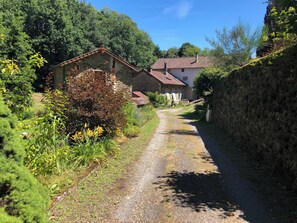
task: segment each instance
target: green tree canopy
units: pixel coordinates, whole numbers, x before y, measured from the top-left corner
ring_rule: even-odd
[[[233,26],[231,29],[223,28],[223,30],[216,30],[216,39],[206,38],[213,48],[212,53],[211,53],[217,66],[222,68],[228,70],[241,66],[248,62],[251,58],[253,53],[257,47],[260,36],[260,30],[251,31],[250,26],[239,21],[237,25]]]
[[[184,42],[179,48],[177,47],[172,47],[167,50],[163,50],[162,52],[158,46],[155,50],[155,54],[158,58],[165,57],[169,58],[184,57],[192,57],[198,55],[203,56],[207,56],[210,54],[210,50],[208,48],[200,49],[199,47],[192,44],[188,42]]]
[[[89,4],[84,1],[76,0],[30,0],[26,1],[18,0],[0,0],[0,17],[7,37],[5,46],[0,52],[2,56],[9,59],[14,58],[21,62],[25,63],[29,55],[35,52],[40,52],[43,57],[48,61],[47,65],[37,71],[37,81],[36,86],[42,83],[44,77],[49,71],[50,67],[71,58],[99,47],[103,45],[116,54],[124,58],[133,65],[139,68],[146,68],[156,59],[154,52],[156,47],[147,33],[139,29],[136,23],[131,20],[128,16],[110,10],[106,8],[99,11]]]
[[[179,57],[188,57],[195,56],[199,54],[200,54],[201,50],[200,48],[188,42],[184,43],[183,43],[179,49],[178,54]]]
[[[264,55],[272,51],[281,47],[287,46],[295,43],[297,39],[297,0],[288,0],[284,1],[280,0],[269,0],[268,3],[265,17],[264,18],[264,27],[262,31],[262,36],[260,44],[257,50],[257,55],[260,56]]]

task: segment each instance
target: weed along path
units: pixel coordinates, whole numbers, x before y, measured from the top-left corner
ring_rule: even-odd
[[[245,180],[241,178],[240,174],[233,165],[214,145],[207,137],[200,135],[195,126],[191,125],[191,121],[181,116],[181,109],[157,111],[160,121],[153,137],[139,159],[124,172],[122,177],[111,186],[105,194],[98,196],[99,191],[87,190],[92,196],[79,190],[67,197],[72,197],[70,200],[66,198],[52,211],[53,221],[58,222],[109,222],[122,223],[126,222],[179,223],[204,223],[239,222],[268,223],[276,222]],[[85,188],[94,187],[95,175],[84,183]],[[81,196],[87,196],[87,199],[82,199]]]

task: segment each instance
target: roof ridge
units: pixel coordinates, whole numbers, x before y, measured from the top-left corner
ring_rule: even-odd
[[[196,56],[191,56],[193,57],[182,57],[168,58],[159,58],[156,60],[163,59],[177,59],[190,58],[196,58]],[[204,56],[200,55],[202,56],[198,55],[198,57],[203,57],[208,58],[211,56]]]
[[[136,72],[138,72],[138,70],[128,62],[123,59],[125,58],[122,58],[116,55],[107,49],[103,46],[100,47],[82,54],[75,57],[71,58],[56,65],[51,68],[52,69],[59,66],[64,66],[73,62],[80,61],[78,60],[83,59],[87,57],[95,54],[100,52],[102,53],[106,53],[120,62],[124,64],[129,67]]]

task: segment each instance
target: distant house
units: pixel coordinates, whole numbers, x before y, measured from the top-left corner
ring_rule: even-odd
[[[151,67],[152,71],[154,72],[158,71],[160,72],[164,70],[164,64],[167,64],[167,68],[168,72],[178,79],[187,84],[187,89],[186,87],[184,98],[192,100],[194,100],[198,97],[193,89],[193,83],[195,78],[197,74],[203,70],[203,69],[212,65],[212,61],[211,61],[210,57],[201,56],[197,56],[195,57],[173,58],[161,58],[156,61]]]
[[[138,75],[133,78],[133,91],[148,92],[158,92],[167,96],[168,99],[171,99],[176,102],[180,101],[182,99],[186,89],[186,84],[175,77],[171,74],[165,69],[161,71],[155,70],[149,71],[142,69],[144,70],[139,71]]]
[[[105,48],[101,47],[94,50],[63,62],[57,65],[52,69],[54,76],[54,87],[58,88],[62,87],[67,79],[67,75],[75,70],[78,74],[83,73],[88,70],[96,71],[100,71],[102,73],[110,75],[110,77],[118,87],[124,87],[129,89],[132,95],[132,79],[137,73],[139,71],[130,64],[121,58],[117,56]]]

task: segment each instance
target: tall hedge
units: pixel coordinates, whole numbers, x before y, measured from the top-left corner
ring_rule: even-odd
[[[14,134],[13,129],[15,126],[15,118],[11,113],[7,106],[4,103],[0,94],[0,222],[5,223],[24,222],[28,223],[33,222],[48,222],[48,218],[46,213],[49,202],[49,196],[48,192],[30,173],[23,164],[23,159],[24,151],[19,142],[18,137]]]
[[[297,45],[270,55],[232,72],[227,76],[221,79],[214,91],[213,102],[213,120],[223,129],[252,154],[260,160],[268,164],[273,171],[280,173],[287,185],[297,190],[297,60]]]

